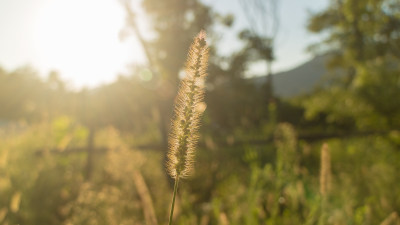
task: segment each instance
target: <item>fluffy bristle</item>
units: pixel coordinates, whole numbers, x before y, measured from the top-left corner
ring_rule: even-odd
[[[190,48],[187,59],[185,69],[186,75],[181,82],[179,91],[175,103],[175,113],[172,124],[169,141],[169,147],[167,167],[168,172],[174,179],[179,178],[183,178],[190,175],[193,166],[195,149],[197,142],[198,136],[197,132],[202,111],[197,109],[201,108],[204,95],[204,84],[207,73],[208,48],[206,42],[206,33],[202,30],[196,37]]]

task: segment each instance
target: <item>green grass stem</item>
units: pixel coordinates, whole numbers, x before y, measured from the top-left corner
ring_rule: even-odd
[[[174,187],[174,189],[172,201],[170,214],[169,218],[169,222],[168,225],[171,225],[172,223],[173,214],[174,210],[175,200],[178,187],[179,179],[179,177],[176,177]]]

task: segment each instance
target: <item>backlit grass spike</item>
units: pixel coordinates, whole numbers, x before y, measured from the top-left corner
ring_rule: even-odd
[[[204,110],[203,95],[204,97],[204,84],[207,73],[208,48],[205,40],[206,36],[205,32],[201,31],[196,37],[190,48],[185,68],[186,75],[181,82],[179,91],[175,103],[175,112],[169,138],[169,147],[167,167],[168,172],[173,179],[187,177],[192,171],[194,159],[194,154],[198,138],[197,132],[201,115]]]
[[[167,165],[167,170],[169,174],[175,181],[170,214],[169,219],[169,225],[171,225],[173,216],[176,195],[180,177],[184,178],[190,175],[193,167],[195,150],[198,138],[198,129],[201,115],[205,109],[203,101],[204,95],[204,85],[207,74],[208,54],[209,50],[206,43],[206,33],[202,30],[195,38],[190,48],[185,67],[185,76],[181,82],[178,94],[175,101],[175,113],[173,118],[169,140],[169,147]]]

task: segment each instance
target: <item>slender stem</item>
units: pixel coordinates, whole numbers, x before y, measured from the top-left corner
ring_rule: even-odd
[[[175,180],[174,189],[172,201],[170,214],[169,221],[168,225],[171,225],[172,224],[172,220],[174,209],[176,195],[178,187],[179,177],[178,175]]]

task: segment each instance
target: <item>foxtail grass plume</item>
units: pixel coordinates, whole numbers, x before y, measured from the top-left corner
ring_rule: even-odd
[[[188,176],[192,171],[194,160],[194,153],[198,138],[197,132],[199,125],[200,117],[205,108],[205,104],[203,103],[205,79],[207,72],[208,48],[205,40],[206,36],[205,32],[201,31],[195,38],[189,50],[185,68],[186,75],[181,82],[178,94],[175,101],[175,113],[173,118],[169,140],[169,146],[167,166],[167,170],[171,177],[175,179],[174,189],[168,225],[171,225],[173,216],[175,201],[179,180]]]
[[[329,150],[329,147],[327,143],[324,143],[321,149],[321,154],[320,183],[320,192],[321,196],[325,197],[329,192],[331,188],[331,162]]]
[[[208,54],[209,49],[206,43],[206,33],[202,30],[195,38],[190,48],[187,58],[185,69],[186,75],[181,82],[179,91],[175,101],[175,114],[172,123],[169,141],[169,148],[167,166],[167,170],[170,176],[175,179],[184,178],[190,175],[193,167],[194,159],[194,153],[198,138],[198,134],[197,133],[199,125],[200,117],[205,108],[205,104],[203,102],[205,77],[207,76]]]

